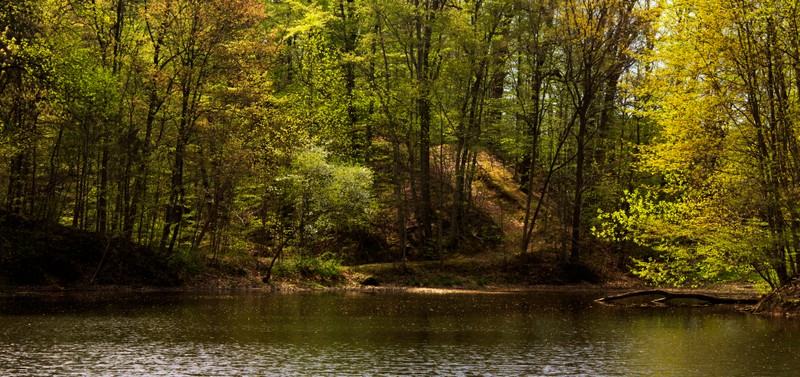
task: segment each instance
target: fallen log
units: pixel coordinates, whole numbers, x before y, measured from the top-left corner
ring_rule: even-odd
[[[719,297],[705,294],[695,293],[670,292],[665,290],[656,289],[652,290],[643,290],[605,297],[596,300],[602,303],[611,303],[624,299],[648,296],[658,296],[660,297],[649,301],[652,303],[670,305],[670,301],[687,300],[693,300],[707,305],[716,304],[726,304],[753,305],[758,303],[760,299],[753,298]]]

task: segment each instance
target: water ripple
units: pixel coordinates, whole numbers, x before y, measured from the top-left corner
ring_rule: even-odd
[[[295,295],[170,297],[164,301],[121,300],[64,309],[61,303],[28,308],[0,306],[0,375],[5,376],[422,376],[713,376],[748,375],[793,376],[800,364],[794,353],[800,346],[800,326],[730,313],[698,313],[690,311],[634,311],[592,306],[586,297],[519,295],[460,295],[456,297],[415,295]]]

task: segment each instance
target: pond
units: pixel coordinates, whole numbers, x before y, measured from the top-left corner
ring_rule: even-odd
[[[416,293],[379,291],[363,292],[268,293],[264,292],[208,293],[115,293],[0,297],[0,375],[55,375],[316,376],[326,375],[375,376],[383,375],[516,376],[795,376],[800,368],[800,325],[797,320],[759,317],[723,307],[628,308],[602,305],[594,302],[603,292],[541,291],[506,293]]]

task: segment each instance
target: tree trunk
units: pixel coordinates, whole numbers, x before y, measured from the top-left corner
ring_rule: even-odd
[[[588,124],[585,114],[579,114],[579,126],[576,143],[577,143],[575,183],[574,190],[574,198],[572,216],[572,227],[570,255],[570,262],[577,263],[581,257],[581,243],[582,213],[584,182],[585,148],[585,141]]]
[[[673,304],[680,300],[689,300],[698,304],[740,304],[751,305],[759,303],[759,299],[755,298],[747,298],[721,297],[697,293],[689,293],[671,292],[657,289],[655,290],[649,290],[635,291],[617,295],[603,297],[596,301],[603,303],[614,303],[618,301],[634,298],[651,297],[658,297],[648,302],[658,304]]]

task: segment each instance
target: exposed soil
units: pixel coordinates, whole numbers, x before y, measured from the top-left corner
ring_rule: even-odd
[[[800,314],[800,276],[796,276],[787,284],[767,294],[755,308],[754,313],[758,314],[779,316],[796,317]]]

